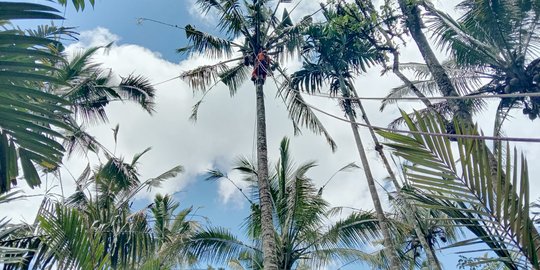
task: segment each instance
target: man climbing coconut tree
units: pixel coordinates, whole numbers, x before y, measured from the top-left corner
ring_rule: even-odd
[[[219,37],[204,33],[189,24],[184,28],[190,45],[178,51],[196,53],[218,60],[216,64],[202,66],[181,74],[181,78],[187,81],[192,88],[206,93],[214,85],[221,82],[228,86],[232,96],[236,93],[240,85],[248,76],[250,69],[254,74],[254,83],[256,90],[257,155],[258,171],[257,171],[262,221],[262,231],[261,235],[263,246],[264,269],[277,269],[272,211],[272,200],[269,192],[268,179],[268,167],[265,108],[263,86],[269,71],[269,54],[276,60],[275,65],[284,59],[284,54],[292,55],[300,51],[303,40],[302,30],[311,23],[311,16],[305,16],[296,26],[292,21],[288,11],[284,10],[281,20],[277,15],[281,2],[277,3],[273,10],[269,6],[270,0],[254,0],[251,4],[245,0],[243,5],[237,0],[198,0],[197,3],[203,13],[214,12],[219,16],[218,29],[225,34],[226,38]],[[323,133],[333,148],[335,144],[310,109],[299,102],[288,106],[295,130],[298,131],[298,122],[306,125],[315,132],[319,134]],[[195,118],[200,102],[195,105],[192,117]],[[261,65],[257,58],[258,52],[262,52],[261,59],[265,64]],[[233,57],[233,52],[240,53],[238,57]],[[252,56],[255,61],[249,61]],[[228,66],[232,63],[236,65]]]

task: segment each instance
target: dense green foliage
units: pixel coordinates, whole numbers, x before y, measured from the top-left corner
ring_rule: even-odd
[[[274,223],[276,243],[278,243],[278,268],[286,270],[295,269],[302,265],[306,265],[315,268],[334,262],[346,263],[357,260],[363,261],[377,268],[385,264],[377,254],[370,254],[363,250],[373,241],[380,238],[378,222],[374,214],[369,212],[355,212],[335,222],[331,220],[337,218],[343,209],[330,207],[327,201],[322,198],[323,189],[317,189],[307,174],[311,168],[317,165],[313,162],[307,162],[296,165],[290,154],[288,138],[284,138],[280,145],[280,155],[270,178],[271,195],[274,203],[273,208],[273,214],[276,218]],[[194,236],[191,248],[198,258],[220,263],[227,262],[231,265],[244,265],[245,269],[262,269],[262,250],[260,245],[261,231],[260,207],[258,198],[256,166],[245,159],[240,159],[234,169],[244,175],[242,180],[249,183],[248,189],[242,189],[251,196],[246,196],[251,206],[251,212],[244,222],[243,228],[249,238],[250,242],[244,243],[235,236],[221,228],[209,228]],[[211,170],[209,179],[227,179],[223,173]]]

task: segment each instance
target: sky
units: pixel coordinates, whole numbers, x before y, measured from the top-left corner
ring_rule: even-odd
[[[117,76],[136,74],[144,75],[157,85],[156,111],[152,116],[131,104],[112,104],[108,109],[109,123],[88,129],[106,146],[127,159],[151,146],[152,150],[141,159],[140,171],[143,179],[153,177],[177,165],[183,165],[186,171],[151,193],[140,195],[136,205],[145,206],[155,193],[174,193],[182,208],[194,205],[199,216],[208,217],[213,226],[222,226],[240,234],[238,229],[250,207],[233,185],[225,181],[211,182],[204,181],[204,173],[210,169],[228,170],[230,178],[242,186],[239,175],[229,170],[239,156],[255,158],[255,93],[251,82],[244,83],[236,95],[231,98],[226,87],[220,84],[207,95],[199,111],[198,122],[188,120],[193,105],[202,97],[192,91],[187,84],[178,79],[170,81],[182,72],[213,61],[197,55],[178,55],[175,50],[188,44],[182,30],[149,22],[138,23],[137,18],[145,17],[181,26],[192,24],[204,31],[216,33],[216,18],[212,14],[204,15],[197,11],[193,0],[136,0],[97,0],[95,7],[76,12],[73,8],[65,9],[65,21],[55,23],[76,27],[81,37],[67,47],[70,54],[92,46],[101,46],[113,42],[111,49],[98,55],[94,60],[107,68],[111,68]],[[349,124],[318,114],[319,117],[338,144],[338,150],[333,154],[324,139],[306,130],[299,136],[295,136],[282,101],[276,94],[276,88],[271,81],[267,81],[265,93],[266,97],[269,161],[277,160],[279,143],[284,136],[291,138],[292,155],[298,164],[315,159],[318,165],[308,174],[319,187],[340,168],[353,161],[360,165]],[[338,174],[326,188],[323,195],[333,206],[342,206],[370,210],[372,206],[363,171],[359,170]],[[366,74],[358,77],[355,82],[361,96],[382,97],[393,87],[401,84],[393,74],[380,75],[381,67],[374,67]],[[409,111],[413,108],[420,108],[418,103],[401,102],[380,113],[378,101],[364,101],[368,116],[374,125],[385,126],[398,116],[400,108]],[[13,219],[33,222],[41,197],[37,196],[7,206],[0,206],[0,213]],[[518,111],[505,126],[506,135],[520,137],[537,137],[540,132],[539,121],[532,122]],[[66,171],[61,179],[65,195],[74,190],[74,179],[89,163],[84,157],[76,156],[65,161]],[[361,129],[375,178],[383,186],[387,176],[366,130]],[[540,148],[539,144],[515,144],[517,148],[525,153],[529,160],[531,177],[539,174]],[[336,101],[318,97],[306,97],[308,102],[339,117],[344,116]],[[496,105],[491,103],[486,110],[475,117],[487,134],[492,131]],[[318,1],[304,0],[293,13],[293,17],[299,18],[318,9]],[[402,47],[402,62],[422,60],[411,40],[407,39],[407,45]],[[33,190],[21,187],[28,194],[42,194],[53,185],[52,192],[60,193],[58,180],[47,179],[42,188]],[[451,13],[456,1],[433,1],[441,8]],[[453,269],[458,261],[447,251],[443,252],[449,257],[445,261],[446,269]],[[120,124],[118,143],[115,148],[111,129]],[[531,199],[540,197],[540,186],[531,184]],[[287,66],[292,71],[300,67],[300,62],[293,59]],[[300,0],[283,5],[290,8]]]

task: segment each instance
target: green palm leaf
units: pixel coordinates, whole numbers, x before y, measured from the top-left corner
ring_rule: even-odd
[[[276,162],[270,178],[270,191],[273,203],[274,229],[274,236],[279,247],[275,252],[279,258],[279,269],[293,269],[300,264],[306,264],[319,267],[334,262],[362,261],[372,266],[379,263],[379,258],[361,250],[380,239],[380,229],[376,216],[369,212],[355,212],[336,222],[330,222],[342,212],[328,207],[328,202],[324,200],[312,181],[307,175],[311,169],[316,166],[314,162],[307,162],[296,165],[290,153],[289,140],[285,137],[280,144],[280,159]],[[251,206],[251,213],[244,221],[243,228],[251,241],[249,245],[242,242],[225,230],[220,228],[211,228],[203,230],[202,234],[194,239],[192,254],[201,254],[204,261],[215,263],[224,263],[228,261],[235,266],[248,266],[248,269],[260,269],[261,247],[261,236],[262,232],[261,215],[256,177],[257,168],[245,159],[240,159],[234,169],[240,172],[244,176],[243,180],[248,182],[249,191],[245,191],[252,195]],[[209,179],[216,180],[222,178],[232,181],[219,171],[212,171]]]
[[[231,41],[217,37],[211,35],[200,31],[195,28],[191,25],[186,25],[185,28],[186,37],[190,43],[189,47],[189,51],[194,52],[199,52],[203,53],[212,58],[230,57],[232,53],[232,47],[235,46]]]
[[[68,130],[72,128],[63,120],[71,113],[63,107],[69,103],[65,100],[45,91],[47,85],[65,85],[66,81],[56,78],[57,68],[51,64],[62,60],[59,56],[49,52],[47,46],[58,46],[59,42],[44,37],[32,36],[18,30],[3,29],[0,33],[0,61],[3,67],[0,73],[0,96],[2,100],[0,104],[0,153],[0,162],[4,165],[0,171],[0,194],[9,191],[18,174],[17,165],[19,161],[25,179],[30,187],[36,187],[41,183],[36,165],[49,169],[54,169],[58,167],[63,156],[64,148],[56,141],[62,138],[60,130]],[[61,19],[56,10],[46,6],[34,4],[2,2],[0,5],[3,11],[2,18],[7,20],[22,19]]]
[[[89,228],[85,226],[86,223],[81,213],[74,209],[64,208],[59,206],[51,213],[39,218],[41,228],[47,236],[45,238],[47,245],[49,256],[55,257],[59,266],[66,269],[105,269],[108,255],[100,256],[105,253],[105,243],[101,242],[100,232],[96,231],[89,231]]]
[[[378,132],[390,141],[387,145],[394,149],[395,154],[412,163],[407,168],[406,175],[412,186],[420,191],[414,195],[419,206],[442,211],[449,216],[448,220],[471,231],[477,238],[453,244],[460,247],[482,242],[490,247],[510,269],[520,269],[528,265],[538,268],[537,241],[534,237],[535,230],[529,217],[529,184],[527,163],[523,156],[519,157],[516,150],[512,156],[508,145],[504,156],[499,148],[496,166],[494,172],[486,146],[482,140],[457,138],[457,155],[448,137],[438,137],[416,133],[411,137],[388,132]],[[416,116],[416,124],[406,114],[401,112],[410,130],[431,133],[445,132],[446,125],[439,116],[430,115]],[[466,135],[478,135],[476,128],[455,124],[456,133]]]

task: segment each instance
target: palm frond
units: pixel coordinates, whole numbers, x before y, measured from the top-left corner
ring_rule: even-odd
[[[257,248],[246,245],[226,230],[221,228],[210,228],[194,235],[194,236],[189,244],[190,248],[189,249],[191,253],[192,253],[201,260],[213,263],[219,263],[224,264],[231,260],[239,257],[243,252],[255,253],[260,252]]]
[[[240,62],[232,68],[228,68],[219,73],[218,76],[220,78],[221,82],[228,86],[231,97],[235,95],[238,89],[241,85],[247,79],[250,74],[250,69]]]
[[[64,134],[64,139],[62,143],[63,147],[66,149],[66,153],[69,157],[76,153],[85,154],[90,151],[96,153],[104,147],[91,135],[85,131],[84,127],[74,123],[76,122],[73,118],[72,121],[74,128]]]
[[[47,243],[48,253],[48,257],[53,257],[58,265],[63,268],[74,268],[103,269],[106,265],[108,255],[105,254],[105,247],[100,238],[100,233],[96,231],[90,233],[85,225],[85,221],[81,213],[74,209],[65,208],[58,206],[55,211],[39,218],[40,226],[46,235],[43,240]]]
[[[454,246],[464,246],[476,243],[484,243],[490,247],[510,269],[520,269],[528,264],[538,268],[536,231],[529,216],[529,194],[528,167],[523,155],[519,158],[515,149],[513,157],[507,145],[506,157],[502,155],[502,151],[498,151],[496,170],[493,174],[490,158],[484,140],[458,138],[457,143],[458,154],[454,154],[449,138],[415,134],[412,137],[381,131],[380,134],[392,142],[386,144],[395,150],[395,154],[414,164],[407,167],[406,174],[411,185],[423,193],[418,198],[418,206],[440,210],[449,216],[449,220],[473,233],[477,238],[461,242]],[[438,116],[416,114],[416,124],[406,114],[401,112],[410,130],[431,133],[445,133],[446,123]],[[457,134],[474,135],[479,134],[475,127],[469,127],[456,123],[454,129]],[[459,161],[454,160],[455,155]]]
[[[191,25],[186,25],[185,30],[186,36],[190,44],[187,48],[189,52],[196,52],[209,57],[213,58],[217,58],[230,57],[232,53],[232,47],[234,46],[232,42],[228,40],[213,36],[209,34],[200,31],[195,28]]]
[[[220,62],[212,65],[201,66],[195,69],[184,72],[180,75],[180,78],[188,83],[188,84],[193,90],[205,92],[208,90],[208,86],[213,85],[219,77],[220,74],[228,69],[228,67],[224,62]]]
[[[138,75],[129,75],[129,76],[122,78],[122,80],[118,86],[119,90],[119,94],[122,99],[136,102],[145,110],[149,113],[154,112],[154,108],[155,89],[148,79],[142,76]]]
[[[372,269],[386,269],[378,256],[357,249],[345,248],[333,248],[331,249],[319,249],[314,251],[309,254],[310,259],[305,261],[305,263],[311,266],[311,269],[319,269],[331,263],[352,264],[363,264],[367,265]]]
[[[327,248],[330,246],[345,246],[351,248],[356,248],[358,249],[370,244],[375,240],[380,238],[380,230],[376,216],[370,212],[355,212],[333,224],[321,238],[317,244]]]
[[[241,34],[245,36],[249,36],[248,26],[244,17],[247,15],[243,13],[238,0],[197,0],[197,4],[203,13],[208,14],[212,11],[216,12],[219,17],[219,22],[217,26],[220,30],[233,37],[235,37]]]
[[[25,226],[23,225],[18,225],[10,224],[10,220],[9,220],[4,217],[0,219],[0,264],[8,265],[9,264],[16,264],[20,263],[24,261],[24,257],[30,250],[26,248],[17,246],[15,242],[20,242],[16,239],[16,232]],[[11,191],[7,193],[0,195],[0,204],[4,204],[19,200],[23,198],[22,191],[18,190],[16,191]],[[24,240],[24,236],[23,238],[20,240]]]
[[[69,103],[61,97],[45,92],[45,85],[66,85],[65,81],[58,79],[55,75],[56,69],[52,63],[63,62],[61,57],[49,51],[49,44],[53,47],[59,45],[57,41],[47,38],[29,35],[19,30],[11,30],[4,28],[0,33],[0,62],[3,63],[0,73],[0,94],[1,98],[0,107],[0,126],[2,130],[0,137],[0,161],[2,165],[0,171],[0,193],[4,193],[10,190],[12,184],[16,184],[16,178],[19,174],[17,163],[19,161],[25,179],[31,188],[41,185],[36,165],[52,170],[58,167],[63,156],[64,148],[56,140],[63,138],[59,131],[72,129],[62,120],[71,113],[63,107]],[[36,4],[4,2],[0,4],[0,8],[4,11],[0,18],[2,20],[29,19],[61,19],[56,9]]]
[[[180,165],[179,165],[170,169],[156,177],[150,179],[146,181],[145,182],[149,189],[153,188],[160,187],[162,182],[170,179],[174,178],[184,171],[184,167]]]
[[[328,69],[323,65],[306,62],[303,65],[302,69],[292,74],[289,83],[291,88],[310,93],[316,93],[321,91],[324,85],[324,82],[330,80],[333,74],[333,71]]]
[[[311,131],[319,135],[323,135],[333,151],[337,151],[337,145],[332,137],[318,118],[311,108],[307,105],[298,88],[292,86],[292,80],[285,73],[285,72],[278,68],[279,72],[286,80],[279,86],[278,95],[282,95],[284,97],[289,114],[289,118],[295,123],[295,127],[300,126],[306,127]],[[295,128],[295,132],[299,132],[299,129]]]
[[[4,12],[0,16],[0,20],[9,20],[32,19],[45,19],[50,20],[63,19],[63,17],[57,14],[61,13],[56,9],[45,5],[30,3],[23,3],[1,2],[0,7]]]
[[[477,39],[474,35],[470,35],[467,28],[454,20],[447,14],[436,9],[430,4],[425,5],[428,10],[428,14],[431,15],[432,23],[430,27],[437,39],[437,44],[440,46],[450,48],[458,62],[473,64],[482,64],[481,58],[485,64],[486,62],[496,65],[500,65],[504,64],[504,60],[496,53],[496,48],[492,42],[484,42],[485,39]],[[491,36],[486,36],[486,38],[494,38]]]
[[[452,83],[459,94],[463,95],[472,93],[478,90],[482,85],[482,79],[485,78],[484,71],[479,66],[477,70],[473,67],[466,68],[460,67],[453,61],[445,61],[442,64],[450,78]],[[411,81],[414,86],[425,95],[429,96],[436,95],[441,93],[426,64],[418,63],[403,63],[398,67],[405,71],[412,71],[417,80]],[[380,111],[383,111],[385,107],[390,104],[394,104],[398,101],[391,98],[399,98],[414,95],[415,94],[411,88],[405,85],[401,85],[391,89],[390,92],[381,103]]]
[[[86,2],[90,3],[92,7],[94,6],[95,2],[95,0],[72,0],[72,4],[73,4],[76,10],[84,10],[86,6]],[[63,5],[67,5],[68,4],[68,0],[58,0],[59,3]]]

